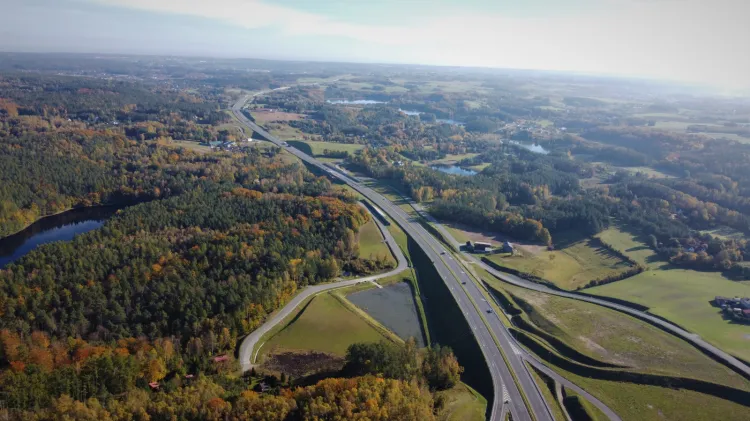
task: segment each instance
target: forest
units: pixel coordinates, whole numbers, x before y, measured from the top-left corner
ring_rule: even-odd
[[[161,418],[210,419],[214,402],[225,420],[230,407],[218,405],[229,395],[237,399],[231,416],[243,419],[251,408],[280,403],[249,391],[247,380],[238,377],[233,355],[238,339],[253,330],[303,286],[334,280],[343,272],[357,274],[388,269],[394,263],[358,258],[357,230],[371,218],[352,195],[271,148],[248,147],[232,152],[200,152],[180,146],[174,141],[187,138],[195,143],[226,134],[217,127],[228,117],[209,89],[203,94],[145,84],[52,76],[11,76],[2,78],[0,109],[0,235],[8,235],[45,216],[81,206],[114,205],[123,208],[100,229],[78,236],[72,241],[46,244],[0,270],[0,389],[5,407],[30,412],[14,413],[21,419],[54,419],[70,410],[71,416],[119,419],[135,412]],[[385,384],[368,377],[284,391],[283,404],[295,409],[300,419],[307,419],[318,410],[313,400],[328,388],[372,387],[373,396],[382,397],[384,406],[410,410],[411,401],[388,401],[402,387],[407,398],[432,404],[428,394],[396,381]],[[207,395],[213,400],[200,410],[182,405],[183,399],[201,399]],[[163,385],[159,399],[142,399],[142,393],[153,394],[149,383]],[[149,408],[127,406],[151,401]]]

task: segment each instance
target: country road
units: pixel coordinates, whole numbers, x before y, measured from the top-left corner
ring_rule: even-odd
[[[310,297],[325,291],[353,285],[364,282],[369,282],[389,277],[402,272],[409,267],[407,260],[390,232],[374,215],[373,218],[381,232],[386,243],[398,262],[396,268],[384,273],[353,279],[318,285],[308,286],[298,294],[288,303],[265,322],[242,340],[238,357],[243,371],[249,371],[255,362],[256,355],[252,355],[257,343],[263,336],[296,310],[298,306]]]

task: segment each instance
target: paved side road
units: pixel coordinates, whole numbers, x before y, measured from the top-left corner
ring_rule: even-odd
[[[263,335],[264,335],[288,316],[303,302],[308,298],[312,296],[328,290],[349,286],[364,282],[369,282],[392,276],[404,271],[409,267],[406,259],[390,232],[374,215],[372,218],[378,226],[385,239],[386,243],[396,258],[398,263],[396,268],[385,273],[368,276],[355,279],[311,286],[307,287],[298,294],[288,303],[263,324],[242,340],[239,351],[239,360],[243,371],[247,371],[251,369],[255,361],[255,355],[252,355],[254,348]]]

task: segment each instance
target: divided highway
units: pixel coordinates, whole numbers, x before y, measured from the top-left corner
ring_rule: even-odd
[[[354,279],[324,284],[309,286],[297,295],[288,303],[262,325],[244,338],[240,346],[238,357],[243,371],[247,371],[251,369],[255,361],[256,355],[253,355],[253,351],[257,343],[263,336],[286,318],[302,303],[308,298],[325,291],[353,285],[364,282],[370,282],[389,277],[402,272],[408,268],[408,264],[406,259],[391,233],[381,223],[377,218],[373,218],[382,233],[386,243],[396,259],[398,263],[396,268],[388,272]]]
[[[625,313],[661,328],[683,339],[718,361],[726,365],[750,380],[750,367],[740,360],[705,341],[698,335],[687,331],[668,321],[654,316],[646,312],[640,311],[627,306],[615,303],[602,299],[558,290],[527,280],[515,275],[496,270],[471,254],[467,253],[462,253],[467,259],[493,275],[504,281],[517,286],[545,293],[587,302],[616,310]],[[452,242],[457,251],[460,247],[460,243],[433,217],[419,205],[410,201],[411,205],[418,213],[429,221],[445,237],[446,241]]]
[[[249,96],[237,102],[233,108],[233,112],[240,121],[267,140],[283,148],[305,162],[322,170],[343,181],[379,207],[397,223],[419,246],[432,261],[437,271],[450,290],[453,297],[466,318],[481,349],[489,368],[493,383],[494,392],[490,420],[501,421],[506,411],[511,413],[514,421],[532,421],[532,416],[524,401],[525,397],[536,421],[552,421],[553,418],[547,405],[514,346],[509,341],[507,336],[501,334],[497,336],[502,352],[498,347],[488,326],[496,325],[497,315],[487,313],[489,306],[483,300],[481,292],[476,285],[444,249],[443,245],[400,208],[394,205],[383,196],[343,174],[328,168],[320,162],[298,150],[289,146],[246,118],[240,111]],[[513,374],[518,378],[521,391],[514,380]],[[484,316],[492,317],[489,322]]]

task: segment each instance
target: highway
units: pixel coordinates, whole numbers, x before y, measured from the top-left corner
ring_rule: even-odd
[[[750,367],[746,364],[729,354],[705,341],[698,335],[685,330],[665,320],[627,306],[597,298],[558,290],[527,280],[515,275],[496,270],[471,254],[465,252],[461,254],[472,262],[493,275],[504,281],[517,286],[545,293],[582,301],[606,307],[625,313],[654,325],[670,333],[683,339],[713,358],[731,368],[750,380]],[[461,244],[454,239],[448,230],[418,204],[409,201],[411,205],[420,215],[426,219],[458,250]]]
[[[483,301],[483,295],[477,286],[445,250],[443,245],[425,230],[421,224],[378,193],[360,184],[355,180],[322,164],[322,163],[298,150],[289,146],[246,118],[240,111],[242,106],[251,96],[247,96],[236,103],[232,109],[238,119],[265,139],[283,148],[308,164],[332,175],[350,186],[383,210],[387,214],[410,236],[432,261],[437,271],[449,289],[472,330],[487,363],[493,382],[493,395],[490,419],[494,421],[500,421],[505,409],[510,412],[514,421],[532,421],[532,413],[535,421],[552,421],[553,418],[546,403],[519,355],[516,347],[511,345],[507,336],[501,334],[497,336],[502,352],[496,343],[488,326],[495,326],[499,320],[497,315],[486,312],[490,305]],[[522,390],[515,383],[513,373],[517,376]],[[523,395],[529,403],[529,409],[525,404]],[[502,399],[505,391],[509,399]]]
[[[388,272],[354,279],[324,284],[309,286],[299,293],[288,303],[260,326],[242,340],[239,351],[238,357],[243,371],[247,371],[251,369],[255,361],[256,355],[252,355],[254,349],[259,340],[268,332],[287,317],[302,303],[308,298],[312,296],[328,290],[349,286],[364,282],[369,282],[395,275],[407,269],[408,265],[407,261],[401,250],[390,232],[381,223],[377,218],[373,218],[382,233],[386,243],[398,262],[396,268]]]

